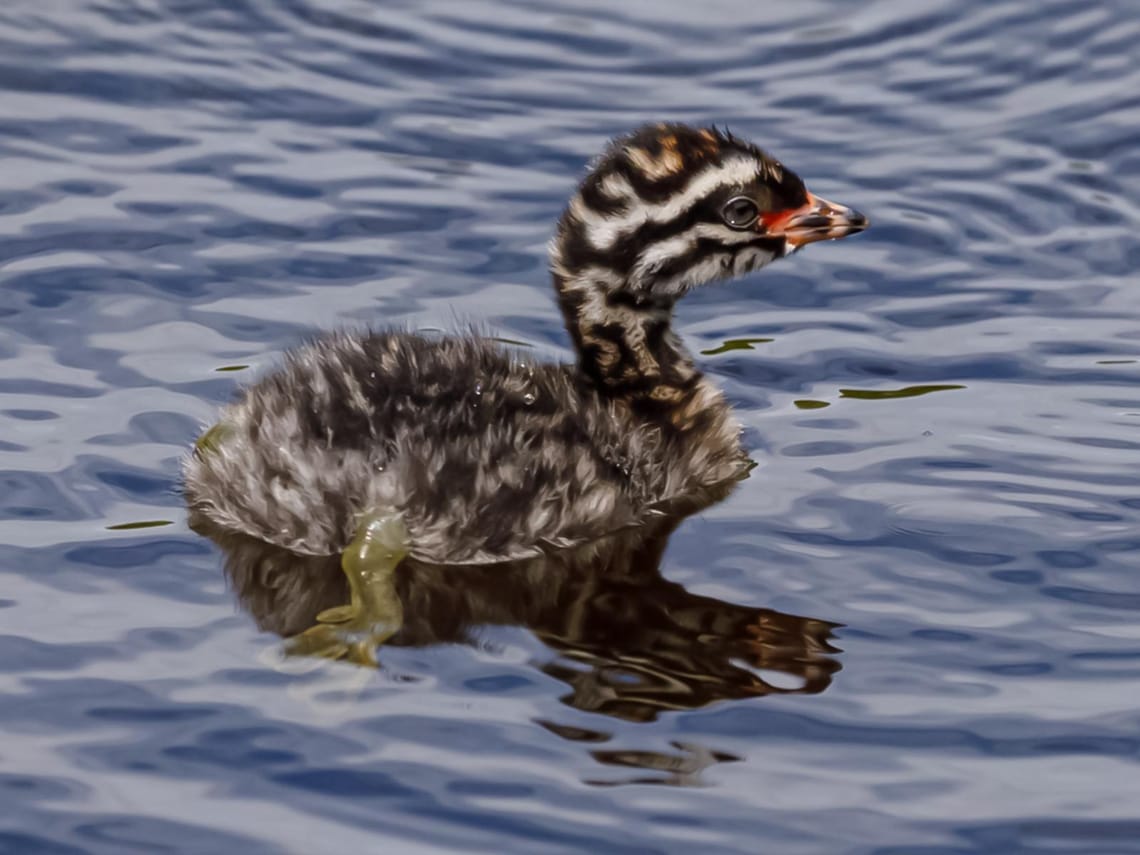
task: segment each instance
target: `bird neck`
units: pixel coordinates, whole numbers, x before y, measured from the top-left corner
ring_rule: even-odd
[[[674,300],[670,298],[642,296],[612,280],[610,274],[597,271],[576,276],[566,274],[555,268],[554,282],[567,328],[576,348],[580,373],[606,395],[678,405],[688,397],[701,376],[688,352],[672,328]]]

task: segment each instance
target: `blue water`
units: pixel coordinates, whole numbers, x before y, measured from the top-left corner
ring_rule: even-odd
[[[360,0],[8,0],[0,11],[0,853],[439,852],[1140,853],[1140,282],[1140,15],[1134,0],[687,2],[364,2]],[[682,523],[660,564],[666,579],[716,603],[844,625],[808,657],[820,667],[811,686],[777,655],[766,677],[791,691],[754,697],[678,695],[676,706],[644,715],[586,702],[577,665],[549,638],[524,626],[487,626],[466,643],[384,648],[379,669],[281,659],[281,640],[238,604],[215,546],[190,531],[175,488],[180,454],[233,391],[318,327],[367,322],[445,329],[473,320],[552,359],[570,355],[546,281],[544,243],[584,164],[608,136],[655,118],[719,122],[771,149],[821,194],[867,211],[874,227],[861,237],[814,247],[744,281],[695,294],[681,306],[681,331],[734,403],[759,467],[730,500]],[[628,665],[664,652],[632,642],[610,654]],[[670,653],[699,660],[705,640],[694,635]],[[619,697],[637,673],[616,668],[609,691]]]

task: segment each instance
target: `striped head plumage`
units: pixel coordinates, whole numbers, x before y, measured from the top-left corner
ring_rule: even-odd
[[[696,128],[680,124],[651,124],[613,141],[593,166],[564,212],[551,248],[552,269],[560,303],[578,350],[583,371],[611,390],[627,386],[649,387],[666,379],[654,370],[661,365],[661,345],[669,338],[668,323],[674,302],[694,287],[748,273],[816,241],[843,237],[864,230],[869,222],[858,212],[813,195],[796,174],[753,144],[715,128]]]

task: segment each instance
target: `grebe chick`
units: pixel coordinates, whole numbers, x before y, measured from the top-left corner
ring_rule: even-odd
[[[439,338],[398,331],[328,334],[288,354],[283,366],[245,390],[184,461],[185,496],[192,510],[221,529],[309,555],[375,554],[378,539],[391,544],[378,565],[391,571],[405,553],[420,561],[453,565],[514,560],[582,543],[647,520],[662,503],[682,501],[695,508],[724,497],[749,466],[739,442],[739,426],[717,386],[701,374],[671,325],[674,303],[694,287],[751,272],[812,242],[846,236],[868,226],[863,215],[810,194],[799,177],[756,146],[715,129],[655,123],[614,141],[586,175],[559,222],[551,248],[552,281],[578,358],[574,365],[538,363],[475,335]]]

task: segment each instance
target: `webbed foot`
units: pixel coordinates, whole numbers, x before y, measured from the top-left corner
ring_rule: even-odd
[[[316,625],[286,641],[285,654],[295,656],[317,656],[332,659],[342,659],[359,665],[376,666],[375,650],[402,627],[403,609],[395,587],[396,569],[407,553],[408,534],[400,514],[392,512],[373,512],[362,517],[355,536],[342,554],[341,565],[349,583],[350,603],[324,610],[317,617]]]

